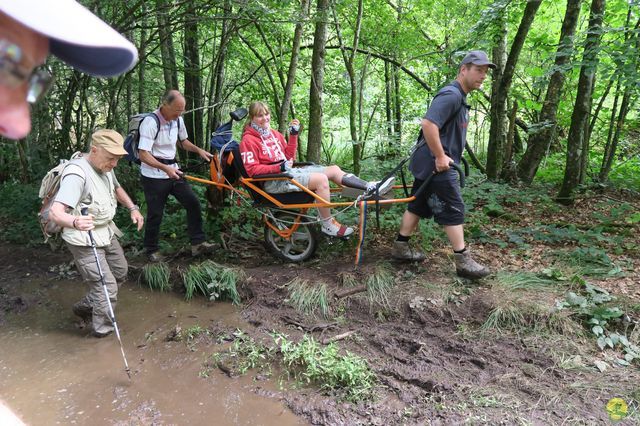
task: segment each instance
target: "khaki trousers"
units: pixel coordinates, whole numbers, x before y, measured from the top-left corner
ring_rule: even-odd
[[[77,268],[83,279],[87,283],[88,291],[81,301],[77,305],[92,309],[92,325],[95,332],[103,334],[108,333],[114,330],[109,314],[108,304],[104,292],[94,253],[92,247],[76,246],[66,243],[68,248],[72,254]],[[115,312],[117,300],[118,282],[124,281],[128,271],[128,265],[122,248],[114,235],[109,246],[96,248],[102,272],[112,306]]]

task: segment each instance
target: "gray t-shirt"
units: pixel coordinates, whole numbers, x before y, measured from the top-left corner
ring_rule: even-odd
[[[58,192],[56,195],[55,200],[71,208],[75,208],[80,202],[84,192],[85,178],[85,174],[82,168],[77,165],[71,164],[65,167],[65,171],[69,174],[64,175],[60,183],[60,187]],[[109,171],[113,180],[114,186],[116,189],[121,186],[117,180],[114,171]],[[108,186],[108,180],[107,173],[102,173],[94,168],[98,174],[105,182]],[[83,159],[82,161],[87,161]],[[89,162],[90,167],[92,167]]]
[[[444,87],[436,94],[423,118],[429,120],[439,128],[440,141],[445,152],[456,164],[460,164],[466,141],[466,134],[469,117],[469,107],[466,103],[466,96],[457,80]],[[435,172],[435,158],[426,143],[415,151],[411,159],[409,168],[415,178],[425,180]],[[453,178],[458,174],[451,168],[448,173],[442,173],[435,176],[434,180],[442,180]]]

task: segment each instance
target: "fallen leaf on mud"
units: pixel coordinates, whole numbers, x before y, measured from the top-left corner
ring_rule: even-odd
[[[411,300],[409,304],[410,308],[414,309],[415,310],[423,310],[426,306],[425,298],[420,296],[416,296]],[[433,303],[431,299],[428,300]]]
[[[596,360],[594,363],[600,372],[603,372],[607,370],[608,366],[609,365],[605,362],[600,360]]]

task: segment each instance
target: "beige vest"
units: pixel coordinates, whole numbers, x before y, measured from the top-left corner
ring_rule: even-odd
[[[81,215],[81,208],[88,207],[88,214],[93,215],[95,227],[92,232],[97,247],[103,247],[109,245],[115,233],[121,234],[112,220],[116,213],[117,201],[115,194],[115,187],[112,172],[100,174],[91,166],[85,157],[76,160],[72,160],[70,165],[66,167],[62,177],[67,174],[78,174],[85,177],[85,195],[70,214]],[[67,243],[77,246],[90,246],[91,244],[88,232],[77,230],[73,228],[63,228],[62,237]],[[79,161],[86,162],[83,166],[72,164]]]

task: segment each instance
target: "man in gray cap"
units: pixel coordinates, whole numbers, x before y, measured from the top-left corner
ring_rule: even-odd
[[[137,60],[137,50],[133,44],[88,10],[73,0],[0,0],[0,136],[12,139],[21,139],[29,133],[31,126],[29,103],[33,104],[44,96],[52,80],[52,76],[46,71],[37,69],[51,53],[75,68],[92,75],[103,77],[115,76],[132,68]]]
[[[475,261],[465,244],[463,227],[465,215],[465,208],[456,171],[449,166],[451,162],[459,164],[464,151],[470,106],[466,102],[467,94],[481,87],[489,70],[496,67],[483,51],[471,51],[461,61],[457,78],[438,92],[432,101],[421,123],[423,136],[426,143],[421,145],[415,152],[410,163],[410,169],[415,178],[412,191],[412,195],[430,175],[434,175],[427,189],[420,198],[409,203],[403,216],[399,233],[393,247],[392,256],[398,260],[420,261],[426,258],[423,252],[413,249],[409,244],[410,237],[417,228],[420,218],[433,218],[438,224],[442,225],[453,249],[457,275],[472,279],[478,279],[490,274],[489,269]]]
[[[108,314],[108,304],[102,288],[100,275],[87,230],[91,230],[95,241],[102,271],[112,305],[115,309],[119,281],[126,279],[128,267],[123,251],[116,237],[122,235],[113,222],[118,201],[130,212],[131,221],[137,226],[138,231],[142,228],[144,220],[138,208],[120,185],[113,171],[119,159],[127,153],[123,147],[123,137],[114,130],[99,130],[92,135],[92,141],[89,153],[71,161],[64,169],[60,184],[60,188],[50,209],[50,219],[62,228],[62,238],[73,255],[78,270],[90,289],[84,298],[73,306],[73,312],[84,320],[92,324],[94,337],[103,337],[111,333],[114,329]],[[87,215],[80,214],[83,208],[87,209]]]

